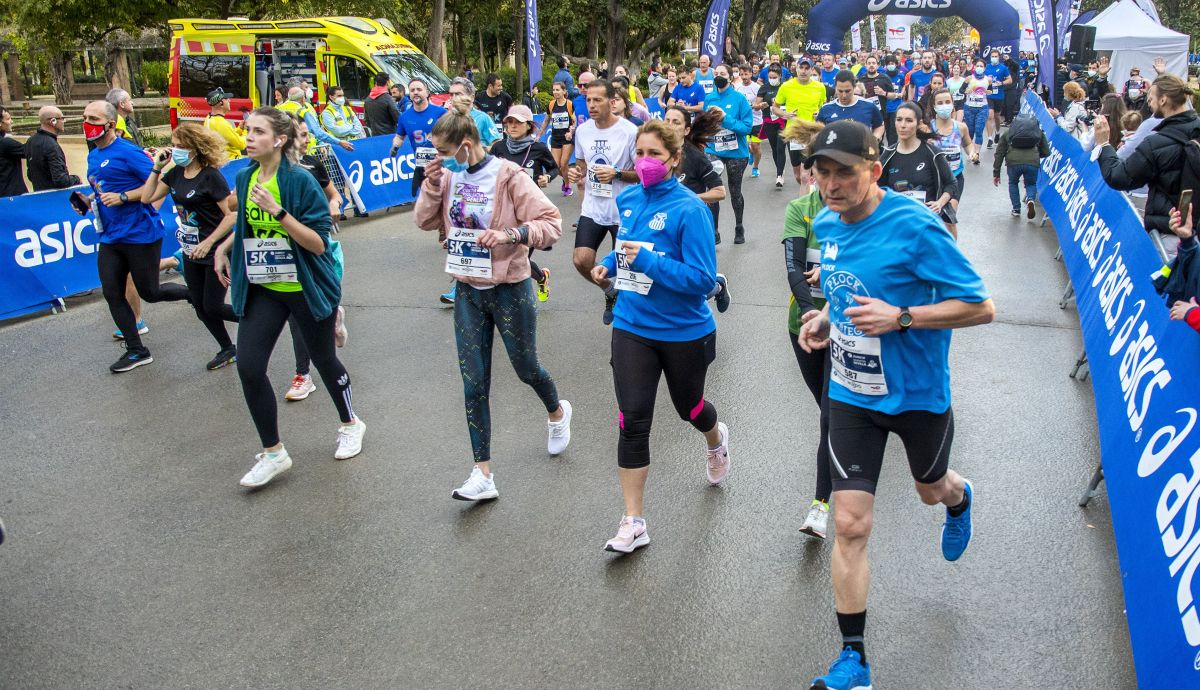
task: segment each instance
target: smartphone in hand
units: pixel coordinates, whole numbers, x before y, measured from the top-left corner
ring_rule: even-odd
[[[81,215],[86,215],[90,210],[90,204],[84,194],[76,189],[69,197],[71,205]]]

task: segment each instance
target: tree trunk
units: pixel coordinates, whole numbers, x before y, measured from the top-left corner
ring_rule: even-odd
[[[73,61],[71,52],[61,51],[56,51],[51,53],[49,60],[51,72],[52,85],[57,105],[71,105],[71,93]]]
[[[12,103],[9,85],[9,79],[7,71],[6,60],[4,56],[0,55],[0,103]]]
[[[455,16],[453,35],[453,47],[455,56],[457,71],[461,72],[465,66],[466,58],[462,23],[461,16],[456,13]]]
[[[478,40],[479,54],[478,69],[483,72],[486,68],[485,63],[484,42],[482,32],[482,28],[478,28]]]
[[[425,53],[428,58],[436,64],[444,64],[443,47],[443,38],[445,7],[445,0],[433,0],[432,4],[431,15]]]
[[[565,30],[560,27],[557,32],[556,41],[556,48],[559,55],[563,55],[567,54],[565,42]]]
[[[504,50],[499,30],[497,30],[495,35],[496,39],[496,56],[495,71],[499,71],[503,67],[507,53],[508,52]]]
[[[107,41],[104,45],[103,63],[105,74],[105,81],[113,88],[121,88],[132,94],[134,90],[131,83],[131,79],[123,50],[113,41]]]
[[[610,76],[618,64],[622,64],[626,57],[626,43],[627,29],[622,6],[620,0],[608,0],[609,8],[606,53]]]
[[[587,49],[587,56],[590,60],[594,61],[598,60],[598,47],[599,29],[598,22],[593,15],[589,20],[589,25]]]

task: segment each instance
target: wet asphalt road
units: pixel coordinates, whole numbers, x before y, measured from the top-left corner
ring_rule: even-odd
[[[779,240],[784,206],[796,187],[778,193],[767,171],[746,183],[748,244],[732,245],[732,211],[724,205],[719,265],[732,281],[733,307],[719,318],[718,358],[709,372],[707,395],[731,429],[732,476],[720,489],[706,486],[700,436],[675,416],[661,387],[646,510],[653,544],[629,558],[601,552],[622,513],[615,466],[615,408],[600,294],[570,267],[571,228],[580,200],[558,198],[567,228],[562,245],[536,259],[553,270],[551,300],[540,308],[540,357],[576,410],[571,448],[559,459],[546,456],[543,411],[497,350],[493,387],[494,459],[500,500],[482,506],[449,499],[471,468],[450,314],[435,298],[447,285],[434,237],[416,230],[408,211],[344,223],[349,344],[341,353],[353,379],[356,410],[369,425],[363,454],[347,463],[332,460],[337,415],[322,388],[305,402],[281,405],[281,430],[296,465],[273,485],[252,494],[236,483],[251,464],[256,442],[233,367],[208,374],[202,366],[217,349],[188,308],[170,303],[146,308],[155,363],[119,377],[106,369],[119,355],[106,306],[97,297],[72,299],[68,313],[0,326],[6,394],[0,401],[7,452],[0,457],[0,511],[11,537],[0,549],[0,688],[219,687],[802,688],[834,658],[838,642],[829,577],[830,547],[797,533],[813,488],[817,413],[785,340],[787,289]],[[975,539],[962,562],[943,562],[937,545],[943,512],[918,502],[897,439],[889,445],[876,511],[867,640],[876,688],[1129,688],[1135,685],[1107,496],[1083,510],[1074,506],[1098,455],[1091,386],[1067,378],[1081,344],[1075,312],[1056,307],[1066,281],[1050,229],[1009,217],[1006,191],[990,187],[990,151],[968,177],[960,239],[996,298],[997,322],[955,334],[952,360],[957,431],[951,463],[976,486]],[[271,364],[272,381],[282,397],[293,363],[286,333]]]

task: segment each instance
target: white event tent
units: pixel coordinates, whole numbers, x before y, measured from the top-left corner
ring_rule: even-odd
[[[1155,74],[1153,63],[1156,57],[1165,58],[1167,72],[1186,79],[1189,37],[1160,25],[1151,18],[1132,0],[1119,0],[1086,24],[1096,28],[1094,48],[1098,53],[1109,53],[1110,67],[1109,80],[1119,91],[1128,77],[1130,68],[1139,67],[1143,77],[1152,81]]]

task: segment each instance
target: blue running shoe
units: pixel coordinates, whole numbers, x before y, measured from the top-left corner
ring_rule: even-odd
[[[441,303],[449,305],[453,305],[455,302],[456,291],[457,281],[447,293],[440,295],[440,299]]]
[[[148,333],[148,327],[145,321],[141,320],[136,324],[139,335],[144,335]],[[120,329],[115,329],[113,333],[113,340],[124,340],[124,335]]]
[[[860,654],[847,646],[832,664],[827,674],[814,679],[811,686],[811,690],[871,690],[870,668],[868,664],[862,663]]]
[[[968,547],[972,534],[972,526],[971,513],[973,506],[973,488],[970,480],[965,480],[965,486],[964,490],[968,503],[966,510],[959,517],[952,516],[948,513],[943,527],[941,541],[942,551],[945,559],[952,562],[958,560]]]
[[[759,169],[756,167],[752,167],[752,171],[751,176],[753,178],[757,178],[760,176]]]

